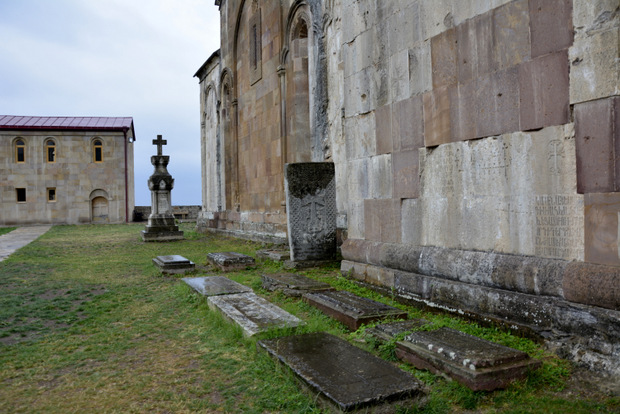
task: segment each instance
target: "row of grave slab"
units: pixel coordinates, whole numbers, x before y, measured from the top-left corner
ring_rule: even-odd
[[[407,313],[397,308],[345,291],[334,290],[329,284],[294,273],[262,274],[262,288],[271,291],[280,291],[288,296],[298,297],[340,322],[353,331],[366,324],[379,323],[366,331],[380,341],[395,341],[397,357],[419,369],[428,370],[455,380],[473,390],[492,390],[505,387],[513,381],[524,378],[528,372],[539,367],[540,362],[529,357],[526,353],[445,327],[434,329],[426,321],[418,319],[408,320]],[[418,406],[424,403],[427,389],[415,376],[378,357],[331,334],[320,332],[280,337],[258,341],[258,346],[293,372],[307,391],[312,394],[323,407],[335,412],[392,412],[399,406]],[[304,325],[303,321],[256,294],[251,288],[221,276],[186,277],[182,280],[206,299],[210,308],[219,312],[227,319],[240,326],[246,336],[250,336],[277,328],[295,328]],[[237,270],[254,265],[253,257],[231,252],[208,254],[208,260],[223,271]],[[194,270],[195,265],[183,256],[158,256],[153,261],[163,273],[182,273]],[[397,322],[380,322],[385,320],[402,320]]]

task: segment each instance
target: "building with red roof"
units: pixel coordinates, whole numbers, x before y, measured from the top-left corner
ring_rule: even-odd
[[[135,205],[134,184],[133,143],[136,139],[132,117],[53,117],[0,115],[0,225],[108,223],[129,222]]]

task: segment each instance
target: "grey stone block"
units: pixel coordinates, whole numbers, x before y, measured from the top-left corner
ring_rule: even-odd
[[[294,273],[282,273],[278,274],[265,274],[261,275],[263,289],[274,291],[281,291],[288,296],[298,297],[307,292],[330,290],[334,289],[329,284],[322,282]]]
[[[162,273],[173,274],[178,274],[190,272],[195,269],[195,264],[182,256],[176,255],[167,255],[165,256],[158,256],[153,259],[153,263],[160,269]]]
[[[240,293],[238,294],[212,296],[207,299],[209,305],[212,309],[216,309],[221,312],[223,316],[237,324],[242,328],[245,335],[250,336],[276,328],[296,327],[305,323],[294,316],[253,293]]]
[[[304,300],[313,306],[347,326],[350,329],[354,331],[364,324],[386,319],[407,319],[407,312],[388,305],[344,291],[323,291],[325,292],[307,293],[303,295]]]
[[[219,268],[223,271],[232,271],[241,269],[245,269],[247,267],[254,266],[255,262],[254,258],[246,255],[234,252],[220,252],[218,253],[209,253],[207,256],[208,261]]]
[[[221,276],[212,276],[208,277],[203,277],[187,278],[181,279],[187,284],[199,293],[207,297],[212,296],[223,295],[252,292],[251,288]]]
[[[415,332],[406,336],[404,340],[397,342],[396,354],[400,358],[411,363],[419,369],[427,369],[435,373],[444,374],[453,379],[474,390],[484,390],[488,391],[505,387],[516,380],[525,378],[528,372],[541,366],[540,361],[530,359],[526,353],[469,335],[450,328],[441,328],[435,331],[425,332]]]
[[[418,404],[425,394],[424,386],[412,375],[379,358],[332,335],[324,333],[313,333],[303,335],[259,341],[258,345],[270,354],[273,358],[291,369],[302,382],[310,394],[319,397],[318,402],[330,412],[368,412],[379,413],[396,412],[398,405],[410,407]]]

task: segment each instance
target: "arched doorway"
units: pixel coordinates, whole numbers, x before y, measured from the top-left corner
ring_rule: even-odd
[[[96,224],[109,223],[109,205],[108,200],[109,198],[107,192],[103,190],[95,190],[90,194],[91,216],[91,223]]]

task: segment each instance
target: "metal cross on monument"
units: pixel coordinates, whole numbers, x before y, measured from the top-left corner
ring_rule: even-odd
[[[153,145],[157,145],[158,154],[156,155],[161,156],[162,156],[162,146],[167,144],[167,140],[163,140],[162,137],[162,135],[157,135],[157,140],[154,140],[152,141]]]

